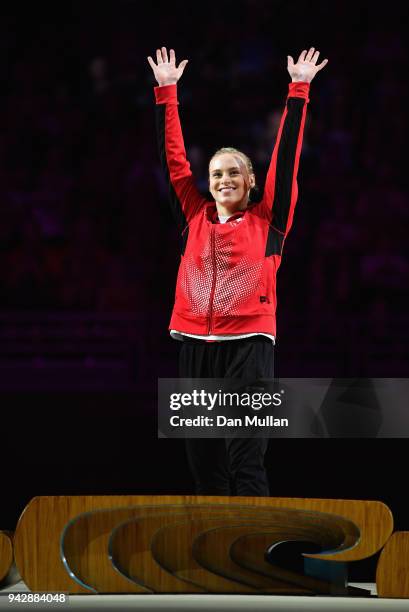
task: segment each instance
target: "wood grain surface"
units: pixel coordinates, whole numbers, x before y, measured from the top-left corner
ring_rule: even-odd
[[[360,539],[355,545],[341,552],[307,556],[343,561],[363,559],[376,553],[384,544],[392,532],[393,524],[391,512],[383,503],[374,501],[272,498],[182,496],[45,496],[32,499],[23,512],[17,524],[14,543],[16,563],[23,579],[31,590],[66,591],[73,593],[111,592],[150,592],[148,588],[115,571],[107,554],[107,547],[111,533],[121,522],[155,513],[163,515],[175,511],[175,507],[186,513],[195,505],[217,506],[217,510],[229,508],[233,510],[239,507],[246,507],[256,514],[262,511],[268,513],[270,509],[293,509],[306,510],[339,516],[354,523],[360,533]],[[70,574],[63,562],[60,546],[64,535],[64,555],[79,571],[77,578]],[[88,518],[83,524],[85,529],[71,529],[84,513],[88,513]],[[97,566],[102,568],[94,573],[95,554],[97,554]],[[82,578],[90,579],[90,572],[93,583],[87,584]],[[102,555],[96,553],[100,550],[104,551]]]
[[[225,535],[233,530],[240,534],[247,531],[253,531],[271,527],[271,516],[269,523],[267,517],[258,519],[253,515],[218,518],[204,518],[178,522],[160,529],[152,540],[152,553],[154,557],[167,571],[201,586],[210,592],[239,593],[249,593],[253,592],[266,593],[312,593],[304,588],[294,588],[294,586],[270,576],[262,576],[251,567],[244,571],[236,564],[229,559],[229,540]],[[211,539],[211,547],[201,546],[200,539],[213,531],[218,531],[219,537]],[[274,532],[282,531],[279,526]],[[195,549],[199,540],[199,550]],[[265,551],[261,551],[262,559]]]
[[[0,532],[0,582],[5,581],[12,568],[13,564],[13,541],[12,532],[4,530]]]
[[[376,583],[378,596],[384,598],[409,598],[409,532],[397,532],[393,534],[388,541],[382,551],[378,560],[376,575]]]
[[[0,586],[9,586],[18,582],[22,579],[18,571],[14,559],[14,552],[13,547],[14,533],[9,530],[0,530]]]
[[[234,517],[247,514],[249,519],[263,515],[265,519],[278,520],[277,512],[283,521],[287,521],[289,511],[295,515],[298,511],[270,509],[267,514],[262,508],[219,506],[221,505],[192,505],[185,510],[183,506],[168,506],[164,515],[162,506],[144,506],[128,509],[99,510],[78,516],[66,527],[62,540],[62,548],[67,569],[80,582],[99,592],[117,592],[121,587],[121,574],[141,587],[157,592],[203,592],[209,589],[172,574],[162,568],[153,557],[151,551],[151,541],[156,531],[165,525],[169,525],[182,519],[188,524],[200,516],[207,517],[223,514],[228,517],[226,524],[231,523]],[[179,551],[181,541],[177,537],[175,544],[171,546],[172,550]],[[320,515],[314,513],[315,524],[321,523]],[[229,592],[242,592],[230,584]],[[341,542],[346,541],[346,533],[339,537]],[[312,513],[301,511],[303,517]],[[214,580],[212,590],[216,589]]]
[[[204,586],[200,587],[193,582],[176,576],[167,560],[163,565],[155,559],[152,553],[152,541],[157,532],[164,527],[176,523],[188,524],[194,521],[206,519],[223,520],[224,524],[231,525],[238,517],[243,520],[247,515],[247,522],[255,518],[253,508],[236,508],[198,505],[190,508],[188,514],[182,511],[176,512],[176,508],[170,513],[144,517],[122,524],[112,533],[110,547],[112,562],[118,570],[124,573],[128,573],[151,588],[155,591],[164,591],[169,577],[174,581],[180,583],[183,588],[192,587],[199,592],[207,591]],[[242,570],[236,566],[229,571],[227,567],[229,560],[227,555],[225,564],[223,558],[223,571],[214,571],[218,575],[238,581],[258,589],[273,587],[272,581]],[[262,510],[258,515],[258,520],[267,520],[272,517]]]
[[[333,548],[340,544],[340,540],[335,543],[334,538],[325,540],[312,529],[309,533],[305,526],[299,528],[295,526],[266,523],[257,524],[229,525],[223,529],[217,528],[204,532],[194,541],[193,554],[198,563],[212,571],[223,574],[227,571],[231,571],[233,577],[238,571],[245,572],[254,578],[268,577],[271,582],[269,586],[260,586],[259,590],[269,592],[272,583],[280,586],[281,592],[293,592],[298,589],[311,593],[331,593],[333,589],[331,584],[324,581],[314,579],[307,576],[283,569],[266,561],[266,551],[273,545],[289,541],[312,542]]]

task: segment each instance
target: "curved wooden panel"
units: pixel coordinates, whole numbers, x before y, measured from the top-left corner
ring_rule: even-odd
[[[301,541],[309,541],[320,544],[322,548],[342,549],[355,543],[359,537],[359,531],[351,522],[338,517],[305,511],[270,509],[269,516],[246,512],[243,508],[242,513],[224,518],[204,518],[174,523],[159,530],[152,540],[152,553],[155,558],[165,569],[179,577],[189,580],[213,592],[249,592],[244,586],[254,588],[261,592],[292,592],[296,591],[311,592],[319,583],[320,588],[318,592],[330,592],[330,585],[288,572],[284,574],[278,571],[274,574],[272,566],[264,561],[268,548],[275,543],[297,538]],[[230,559],[230,549],[235,540],[246,534],[253,534],[262,531],[265,537],[263,548],[253,546],[251,550],[257,563],[248,563],[242,571],[239,566],[244,566],[234,558]],[[266,583],[258,573],[271,580]],[[287,576],[296,577],[288,583]],[[270,571],[262,571],[264,564]],[[215,574],[222,578],[215,580]],[[294,589],[295,584],[301,589]],[[233,586],[232,581],[239,583]]]
[[[181,584],[181,588],[194,588],[199,592],[205,589],[197,587],[191,582],[185,581],[163,568],[151,554],[151,542],[157,532],[165,526],[174,524],[176,522],[190,523],[194,520],[224,518],[230,524],[237,517],[247,517],[248,522],[254,515],[253,510],[245,507],[237,508],[214,506],[198,506],[190,506],[189,513],[172,511],[172,514],[164,514],[146,517],[121,525],[112,533],[110,547],[112,562],[119,571],[141,582],[153,590],[159,592],[167,592],[173,583],[168,580],[175,581]],[[271,580],[267,580],[260,576],[256,577],[252,574],[251,579],[243,582],[258,589],[271,587]],[[239,571],[235,576],[220,575],[240,582]],[[269,514],[262,512],[259,519],[263,516],[268,520]],[[250,571],[245,575],[249,578]]]
[[[9,530],[0,531],[0,583],[2,587],[9,586],[18,583],[21,579],[21,577],[16,566],[14,556],[14,533]]]
[[[18,582],[19,576],[15,576],[16,572],[14,563],[13,546],[13,532],[6,530],[0,531],[0,583]]]
[[[305,536],[305,528],[297,529],[288,525],[264,524],[258,524],[233,526],[229,525],[223,528],[216,528],[199,535],[194,542],[193,554],[198,563],[213,572],[223,574],[227,573],[233,577],[239,572],[255,578],[259,574],[270,579],[281,586],[282,592],[294,592],[294,585],[299,587],[308,593],[331,593],[331,585],[323,581],[319,581],[272,565],[265,559],[267,550],[273,545],[297,539],[301,542],[319,543],[323,548],[333,548],[335,543],[333,539],[325,541],[318,534],[311,531]],[[343,542],[339,539],[335,542],[339,545]],[[240,546],[234,546],[239,542]]]
[[[152,590],[160,592],[205,592],[201,588],[168,573],[152,558],[150,548],[150,539],[155,528],[175,521],[174,516],[181,513],[189,520],[201,513],[207,516],[211,512],[223,512],[231,517],[239,512],[227,506],[168,506],[147,506],[98,510],[76,516],[64,529],[61,544],[64,565],[71,576],[81,585],[97,592],[148,592]],[[119,533],[115,526],[122,523],[127,518],[128,529],[119,542],[117,538],[111,540],[117,544],[108,543],[112,534]],[[131,588],[128,582],[124,582],[124,578],[135,582],[135,588]],[[134,525],[134,530],[128,528],[130,524]],[[155,517],[159,512],[161,517]]]
[[[203,592],[203,589],[167,573],[157,564],[156,571],[151,562],[149,568],[152,573],[148,574],[147,570],[149,558],[155,563],[149,553],[140,556],[144,535],[143,530],[139,529],[137,539],[129,539],[129,533],[124,543],[128,548],[124,549],[125,554],[131,544],[135,547],[132,551],[134,562],[133,572],[121,567],[128,568],[126,564],[113,565],[109,551],[109,539],[115,526],[132,517],[136,521],[154,517],[158,513],[163,513],[165,508],[168,517],[177,512],[188,512],[190,516],[200,510],[200,506],[168,506],[146,506],[97,510],[79,515],[70,521],[63,530],[61,541],[62,561],[69,575],[81,586],[95,592],[113,593],[122,592],[147,593],[153,589],[160,592]],[[205,506],[209,509],[217,510],[221,506]],[[229,506],[224,506],[224,511],[229,512]],[[136,550],[139,554],[133,554]]]
[[[23,579],[32,591],[67,591],[71,593],[86,593],[93,592],[91,588],[82,585],[69,574],[61,559],[60,540],[66,526],[78,515],[106,509],[128,510],[130,516],[144,515],[140,509],[144,506],[162,506],[167,505],[178,506],[188,512],[190,506],[199,504],[235,507],[244,506],[251,508],[253,512],[267,511],[272,508],[309,510],[338,515],[350,520],[357,526],[361,533],[360,541],[354,547],[336,554],[314,555],[308,556],[345,561],[362,559],[375,553],[381,548],[391,533],[393,525],[390,511],[383,503],[374,501],[332,500],[284,498],[209,497],[205,496],[67,496],[47,497],[35,497],[24,510],[18,522],[14,543],[16,563]],[[101,549],[95,542],[88,551],[105,549],[112,528],[112,519],[106,524],[101,514],[102,525],[93,533],[101,536]],[[122,575],[122,592],[137,592],[126,578]],[[78,540],[73,541],[74,549],[84,547],[83,537],[77,534]],[[105,557],[105,576],[112,575]],[[103,582],[98,584],[102,592],[106,592]],[[90,558],[90,553],[83,548],[84,556]],[[87,562],[81,560],[80,565],[83,569]],[[164,513],[164,509],[159,508],[157,512]]]
[[[153,558],[166,570],[205,589],[210,592],[221,593],[257,593],[257,588],[245,584],[239,584],[232,580],[217,575],[201,567],[194,558],[192,553],[193,543],[198,534],[212,526],[226,526],[231,524],[232,517],[216,519],[196,519],[174,523],[167,527],[163,527],[155,534],[151,545]],[[234,522],[241,520],[237,518]]]
[[[199,535],[194,542],[193,547],[193,556],[199,565],[212,572],[240,583],[248,584],[262,593],[311,594],[310,590],[295,588],[287,582],[272,576],[263,576],[260,572],[241,567],[231,558],[229,545],[223,546],[223,550],[219,552],[218,557],[214,553],[215,549],[220,548],[220,536],[224,541],[226,538],[226,531],[234,530],[240,533],[248,529],[252,530],[264,528],[262,523],[251,525],[245,523],[238,526],[231,526],[231,524],[222,528],[211,529]]]
[[[395,532],[388,541],[382,551],[378,560],[376,575],[376,581],[378,597],[387,598],[409,598],[409,532]]]
[[[144,511],[144,508],[120,508],[104,510],[97,510],[83,514],[73,519],[66,525],[61,536],[61,552],[62,560],[67,571],[78,584],[97,593],[116,593],[120,592],[139,593],[150,593],[151,591],[143,586],[132,581],[122,574],[118,573],[112,565],[109,555],[108,546],[110,534],[118,523],[138,515]]]
[[[99,592],[124,592],[119,589],[122,580],[134,586],[133,592],[152,592],[156,590],[162,592],[202,592],[204,591],[170,575],[157,565],[152,564],[149,534],[157,514],[161,513],[161,522],[171,522],[175,520],[174,514],[183,512],[183,508],[176,506],[166,506],[167,513],[163,516],[164,506],[142,506],[122,509],[116,508],[96,511],[76,516],[65,530],[62,543],[66,564],[74,576],[84,584],[91,586]],[[131,520],[135,530],[120,529],[124,524],[128,525]],[[120,562],[114,558],[124,549]],[[100,560],[103,556],[102,572]],[[82,547],[78,546],[78,542],[82,542]]]
[[[342,544],[342,540],[336,540],[332,538],[326,541],[316,533],[311,532],[306,535],[306,530],[293,528],[287,532],[283,540],[282,532],[275,530],[266,530],[260,533],[230,533],[231,542],[230,553],[232,560],[240,566],[246,569],[259,572],[265,576],[270,576],[275,579],[307,589],[312,593],[328,594],[333,592],[333,586],[328,582],[297,573],[266,561],[263,553],[273,545],[278,546],[288,541],[295,541],[317,543],[324,547],[333,548]]]
[[[164,507],[158,507],[160,514],[151,513],[147,515],[120,525],[112,532],[109,544],[109,552],[112,563],[118,571],[155,592],[190,593],[204,593],[208,591],[167,572],[154,558],[151,551],[151,541],[156,532],[165,525],[178,521],[181,517],[187,520],[203,511],[202,506],[192,506],[188,515],[182,508],[174,507],[168,507],[168,512],[163,515]]]

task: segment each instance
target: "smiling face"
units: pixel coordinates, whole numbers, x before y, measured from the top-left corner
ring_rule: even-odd
[[[209,189],[216,202],[217,209],[223,213],[232,214],[236,211],[245,209],[247,206],[250,188],[255,184],[254,174],[249,175],[245,162],[239,156],[227,153],[224,153],[212,158],[209,167]]]

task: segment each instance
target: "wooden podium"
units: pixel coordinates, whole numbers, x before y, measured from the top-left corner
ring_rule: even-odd
[[[393,516],[386,504],[376,501],[317,499],[183,496],[43,496],[33,498],[24,510],[18,522],[14,537],[14,558],[21,577],[32,591],[64,591],[72,594],[101,593],[169,593],[304,594],[359,595],[359,589],[352,589],[345,584],[335,583],[322,575],[311,575],[284,562],[283,550],[291,548],[299,558],[321,560],[326,566],[334,567],[374,555],[390,540],[379,560],[377,581],[388,597],[409,597],[402,590],[402,581],[389,580],[387,568],[407,565],[400,557],[407,553],[408,539],[404,534],[393,534]]]

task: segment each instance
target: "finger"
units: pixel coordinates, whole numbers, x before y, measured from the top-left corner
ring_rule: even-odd
[[[188,62],[188,60],[185,60],[181,61],[178,67],[178,69],[180,72],[180,74],[183,74],[183,72]]]
[[[303,50],[300,54],[299,59],[298,57],[298,61],[305,61],[305,57],[307,53],[307,50]]]
[[[175,65],[176,60],[175,55],[175,51],[172,49],[170,49],[170,63],[174,65]]]
[[[324,59],[318,66],[317,64],[317,70],[320,70],[325,67],[325,66],[328,62],[328,59]]]
[[[168,56],[166,47],[162,47],[162,57],[164,62],[168,63]]]
[[[294,61],[292,57],[293,56],[287,56],[288,63],[288,67],[290,67],[294,66]]]
[[[314,47],[311,47],[308,52],[306,56],[306,61],[311,61],[312,58],[315,50]]]
[[[150,57],[149,55],[147,59],[149,63],[152,68],[152,69],[156,69],[157,66],[156,65],[153,60],[151,56]]]
[[[315,64],[317,61],[320,53],[319,51],[315,51],[315,52],[312,57],[311,62]]]
[[[157,64],[161,64],[163,63],[162,56],[160,49],[157,49],[156,54],[157,60]]]

